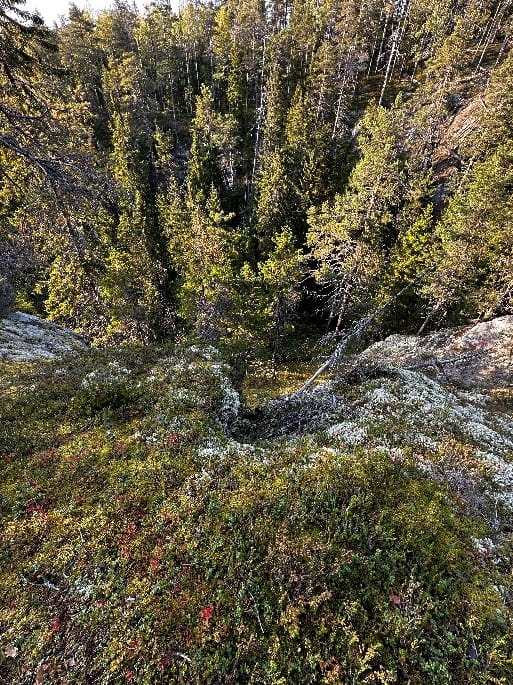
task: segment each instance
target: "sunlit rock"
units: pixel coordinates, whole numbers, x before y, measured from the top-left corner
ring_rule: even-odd
[[[53,323],[32,315],[20,312],[13,312],[0,319],[0,360],[17,362],[30,361],[40,358],[50,359],[69,352],[86,348],[86,343],[78,336],[71,331],[61,328]]]

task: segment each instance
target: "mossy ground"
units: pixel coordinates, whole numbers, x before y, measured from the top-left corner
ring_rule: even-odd
[[[244,398],[244,402],[247,407],[252,409],[257,407],[271,397],[276,397],[293,392],[304,383],[316,369],[315,365],[298,362],[290,362],[282,364],[276,367],[270,362],[259,360],[252,364],[244,378],[241,389]]]
[[[491,534],[484,517],[470,515],[450,485],[436,483],[417,468],[415,450],[408,449],[400,460],[382,451],[344,445],[324,432],[251,444],[232,440],[225,429],[238,408],[227,368],[214,350],[145,348],[83,354],[69,359],[26,365],[3,365],[0,374],[1,535],[0,560],[0,679],[7,683],[266,683],[276,685],[311,683],[511,683],[513,679],[510,564],[506,547],[498,559],[476,549],[475,540]],[[297,370],[285,373],[283,382],[296,381]]]

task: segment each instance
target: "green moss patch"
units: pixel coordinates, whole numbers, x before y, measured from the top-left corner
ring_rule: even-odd
[[[237,411],[238,396],[229,379],[229,370],[215,351],[196,348],[160,351],[149,348],[86,354],[70,360],[27,366],[3,366],[0,442],[2,469],[0,489],[0,677],[6,682],[89,683],[509,683],[513,675],[508,550],[502,549],[499,561],[476,547],[475,540],[489,534],[487,522],[469,515],[449,486],[436,484],[417,469],[414,451],[399,460],[384,452],[346,446],[324,433],[251,445],[231,439],[225,429]]]

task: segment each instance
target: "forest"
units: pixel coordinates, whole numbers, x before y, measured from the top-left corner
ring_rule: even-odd
[[[176,14],[167,2],[152,2],[142,16],[121,0],[95,17],[71,4],[68,17],[51,30],[14,0],[1,0],[0,107],[0,283],[3,304],[47,317],[80,332],[96,344],[175,339],[184,332],[242,354],[270,354],[278,361],[296,338],[320,333],[336,339],[354,320],[391,299],[395,300],[376,326],[376,335],[397,331],[420,332],[512,312],[513,295],[513,111],[512,3],[508,0],[302,0],[186,2]]]
[[[513,673],[513,0],[190,0],[173,7],[168,0],[154,0],[142,12],[124,0],[97,14],[74,7],[52,28],[17,0],[0,0],[0,683],[12,685],[512,685]]]

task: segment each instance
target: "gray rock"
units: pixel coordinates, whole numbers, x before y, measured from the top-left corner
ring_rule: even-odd
[[[467,388],[513,387],[513,316],[509,315],[482,322],[459,330],[445,330],[422,337],[394,335],[371,346],[358,356],[358,361],[365,365],[375,365],[387,368],[412,368],[420,370],[443,381]]]
[[[53,323],[32,315],[20,312],[13,312],[0,319],[0,360],[17,362],[30,361],[40,358],[50,359],[69,352],[87,348],[85,341],[73,332],[62,328]]]

